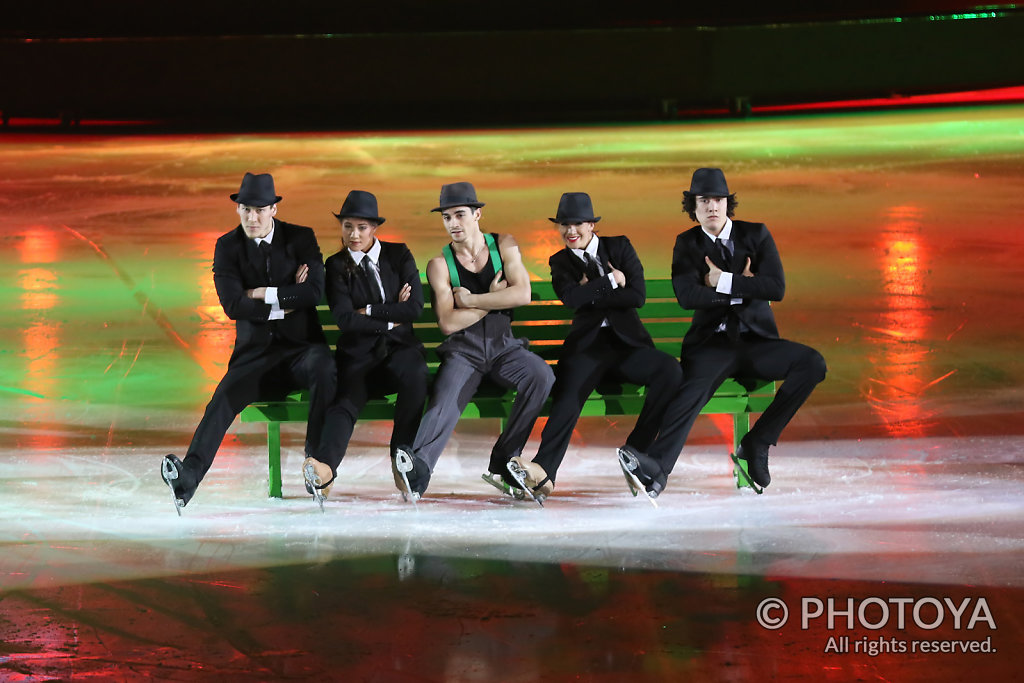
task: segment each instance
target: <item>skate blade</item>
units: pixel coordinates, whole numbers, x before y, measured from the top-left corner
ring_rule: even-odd
[[[413,491],[408,478],[407,473],[413,470],[413,465],[411,456],[403,450],[397,450],[395,457],[395,468],[399,473],[401,477],[403,489],[401,492],[403,501],[407,502],[411,501],[415,507],[418,507],[419,494]]]
[[[657,501],[648,494],[644,486],[633,471],[638,468],[639,464],[635,457],[619,449],[617,451],[620,467],[631,492],[634,497],[638,497],[639,493],[643,493],[643,497],[647,498],[655,509],[659,508]]]
[[[521,490],[512,488],[498,475],[488,472],[481,475],[481,479],[498,490],[505,495],[507,495],[517,500],[524,500],[526,494]]]
[[[736,457],[735,453],[730,453],[730,457],[734,463],[733,474],[736,478],[737,482],[737,488],[747,487],[752,489],[759,495],[763,494],[763,489],[754,482],[750,477],[746,468],[746,462],[741,460]]]
[[[303,468],[303,474],[307,486],[307,490],[311,492],[315,500],[319,505],[321,512],[325,514],[324,506],[324,502],[326,498],[318,487],[322,485],[322,480],[316,474],[313,465],[309,464]]]
[[[515,461],[509,461],[506,466],[512,477],[519,483],[521,488],[529,498],[536,502],[542,507],[544,507],[543,498],[536,495],[526,481],[526,472],[524,468]]]
[[[181,510],[184,506],[184,501],[176,496],[172,482],[178,478],[178,474],[177,470],[173,465],[170,460],[164,457],[161,467],[161,475],[170,490],[175,507],[178,516],[181,517]]]

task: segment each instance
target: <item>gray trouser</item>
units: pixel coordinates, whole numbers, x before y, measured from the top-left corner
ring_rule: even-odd
[[[435,380],[426,412],[420,424],[413,447],[416,456],[421,459],[433,470],[467,404],[476,392],[482,379],[486,376],[502,386],[516,389],[516,394],[506,427],[492,448],[488,471],[502,473],[508,460],[521,452],[529,437],[533,426],[554,381],[554,371],[538,356],[528,351],[526,341],[512,337],[509,317],[497,314],[490,314],[473,325],[452,335],[437,349],[443,359]]]

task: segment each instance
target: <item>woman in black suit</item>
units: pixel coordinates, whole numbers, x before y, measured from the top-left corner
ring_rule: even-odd
[[[646,290],[642,265],[627,236],[598,237],[594,227],[601,217],[593,215],[592,199],[585,192],[563,193],[554,219],[566,247],[549,258],[552,281],[558,299],[576,312],[558,364],[551,410],[536,457],[530,463],[515,457],[511,471],[521,467],[523,482],[541,500],[550,493],[585,400],[603,379],[646,386],[646,400],[632,432],[618,452],[627,480],[643,486],[633,486],[634,495],[643,487],[653,499],[662,490],[664,479],[636,482],[629,474],[642,475],[643,470],[661,472],[659,467],[637,467],[683,446],[675,420],[678,414],[675,398],[683,376],[677,359],[656,349],[636,310],[645,303]]]
[[[405,244],[384,242],[376,238],[377,229],[386,220],[379,216],[376,197],[368,192],[353,189],[348,195],[339,213],[335,214],[341,225],[343,248],[326,261],[326,287],[328,304],[341,333],[335,356],[338,372],[338,391],[327,415],[319,458],[307,458],[302,466],[308,489],[322,506],[344,456],[358,416],[369,398],[397,392],[391,447],[392,467],[395,445],[412,442],[420,422],[427,391],[427,369],[422,345],[413,332],[412,323],[420,317],[424,303],[419,273],[413,256]]]

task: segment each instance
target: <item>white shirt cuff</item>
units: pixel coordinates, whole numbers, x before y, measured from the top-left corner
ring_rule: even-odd
[[[733,273],[723,272],[720,277],[716,290],[718,293],[727,294],[732,294],[733,277]]]
[[[608,273],[606,276],[609,280],[613,289],[617,289],[618,285],[614,277],[614,273]]]

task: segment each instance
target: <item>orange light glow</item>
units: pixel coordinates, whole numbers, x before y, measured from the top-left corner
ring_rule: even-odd
[[[34,264],[52,263],[57,262],[59,255],[59,241],[55,232],[43,226],[34,226],[23,232],[23,240],[17,243],[20,259],[23,263]]]
[[[32,268],[18,272],[18,285],[22,291],[20,296],[22,309],[28,311],[40,311],[53,308],[58,303],[57,286],[57,275],[52,271],[41,268]]]
[[[196,256],[195,281],[200,293],[200,303],[196,310],[200,320],[200,328],[195,337],[194,346],[194,354],[209,379],[209,383],[202,392],[210,395],[225,372],[234,341],[234,324],[225,314],[219,302],[213,280],[211,266],[215,244],[219,234],[214,232],[193,234],[191,239]]]
[[[531,228],[526,239],[517,239],[525,263],[534,263],[547,264],[549,257],[564,247],[563,243],[554,225],[546,221],[544,225],[538,228]],[[531,272],[532,279],[550,280],[550,272],[545,268],[540,272]]]
[[[914,206],[891,207],[888,213],[888,227],[882,234],[880,267],[883,277],[883,294],[889,309],[882,314],[874,345],[878,353],[871,356],[877,372],[869,381],[867,398],[885,423],[890,434],[903,437],[924,435],[922,421],[932,415],[922,404],[922,395],[932,383],[927,376],[930,350],[926,345],[930,320],[926,279],[926,250],[922,237],[922,210]]]

